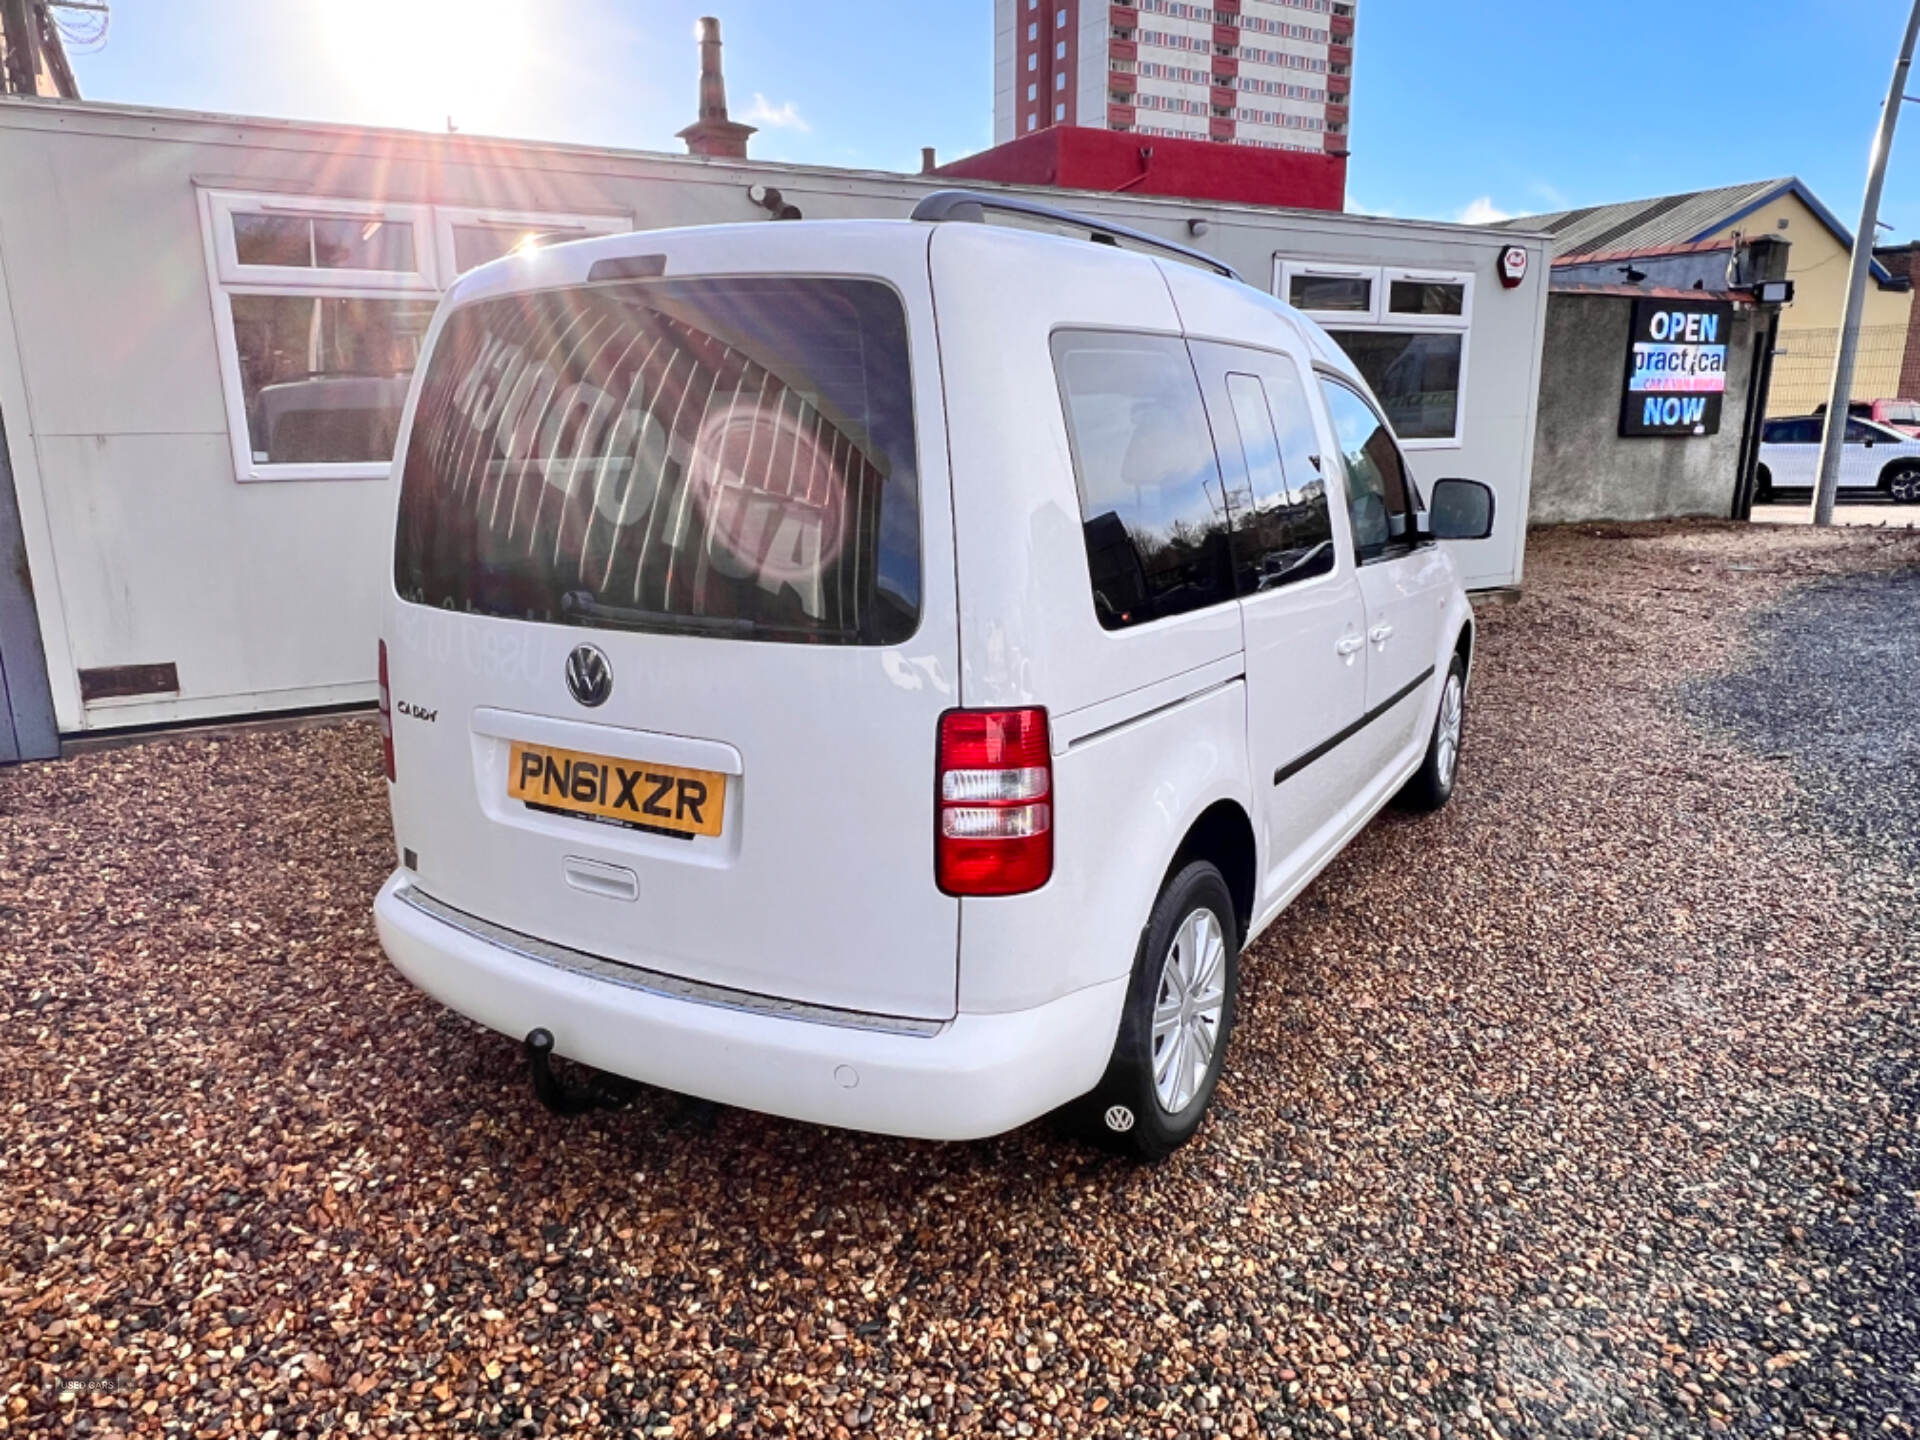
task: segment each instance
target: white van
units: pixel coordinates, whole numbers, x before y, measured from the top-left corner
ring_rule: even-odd
[[[1489,534],[1493,495],[1474,481],[1439,481],[1429,511],[1366,384],[1324,332],[1198,252],[1026,203],[943,191],[905,221],[767,223],[611,236],[513,257],[468,274],[442,301],[402,424],[393,581],[379,668],[399,866],[375,904],[381,943],[403,974],[459,1012],[526,1042],[544,1099],[575,1102],[545,1067],[549,1051],[623,1078],[808,1121],[932,1139],[985,1137],[1076,1101],[1099,1132],[1155,1158],[1190,1138],[1211,1098],[1231,1031],[1240,951],[1396,793],[1437,807],[1454,786],[1474,623],[1442,538]]]

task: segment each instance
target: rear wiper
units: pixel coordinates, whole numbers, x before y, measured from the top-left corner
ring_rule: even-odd
[[[813,640],[819,638],[816,633],[800,627],[767,625],[749,618],[692,614],[607,604],[596,599],[588,591],[572,591],[562,595],[561,610],[563,623],[590,624],[655,631],[739,637],[774,637]]]

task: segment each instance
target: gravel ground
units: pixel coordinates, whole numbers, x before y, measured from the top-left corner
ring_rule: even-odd
[[[1461,789],[1447,813],[1377,822],[1255,948],[1218,1113],[1193,1146],[1157,1170],[1090,1153],[1042,1124],[989,1143],[947,1147],[844,1134],[647,1095],[626,1112],[565,1123],[536,1108],[513,1046],[413,993],[379,957],[366,907],[391,858],[371,725],[148,744],[0,774],[0,996],[14,1055],[0,1073],[0,1430],[70,1434],[475,1433],[1156,1435],[1912,1434],[1920,1418],[1915,1019],[1920,1013],[1913,856],[1794,778],[1847,759],[1871,815],[1892,815],[1899,760],[1805,741],[1823,715],[1777,710],[1803,674],[1856,684],[1858,663],[1799,670],[1765,646],[1820,659],[1837,628],[1913,595],[1913,581],[1856,579],[1920,564],[1920,536],[1703,526],[1544,532],[1531,547],[1526,599],[1486,614]],[[1910,756],[1920,713],[1912,664],[1855,698]]]

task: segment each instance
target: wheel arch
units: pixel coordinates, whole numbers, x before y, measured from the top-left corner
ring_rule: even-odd
[[[1161,885],[1194,860],[1205,860],[1213,864],[1225,880],[1235,907],[1239,944],[1245,943],[1253,921],[1258,872],[1257,842],[1252,822],[1245,808],[1237,800],[1221,798],[1208,805],[1190,825],[1165,872]]]
[[[1877,488],[1883,492],[1890,492],[1893,476],[1901,471],[1913,471],[1920,472],[1920,458],[1906,456],[1891,460],[1884,465],[1878,477]]]

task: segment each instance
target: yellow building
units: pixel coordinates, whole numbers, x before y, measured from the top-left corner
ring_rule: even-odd
[[[1643,254],[1656,248],[1771,235],[1789,242],[1788,276],[1795,284],[1795,300],[1783,311],[1767,413],[1774,415],[1805,414],[1828,397],[1853,242],[1851,232],[1795,177],[1518,218],[1503,223],[1516,230],[1543,231],[1555,236],[1555,261],[1627,251]],[[1852,399],[1897,397],[1913,302],[1912,284],[1875,261],[1868,288]]]

